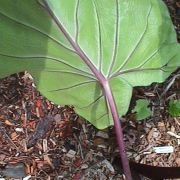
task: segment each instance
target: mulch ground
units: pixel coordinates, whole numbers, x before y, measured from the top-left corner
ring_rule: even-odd
[[[75,113],[73,107],[67,106],[63,107],[55,105],[42,96],[36,89],[31,76],[27,73],[21,73],[9,77],[0,81],[0,177],[9,177],[9,179],[21,177],[25,177],[24,180],[33,179],[38,180],[62,179],[66,180],[70,179],[75,180],[84,179],[119,180],[123,179],[121,171],[114,162],[114,160],[118,154],[118,150],[115,141],[115,135],[112,127],[101,131],[97,130],[91,125]],[[154,84],[148,87],[143,88],[139,87],[134,89],[131,105],[132,110],[134,103],[137,99],[148,99],[153,113],[152,117],[140,122],[136,122],[135,115],[131,111],[124,117],[122,122],[124,133],[124,138],[129,159],[142,163],[157,166],[165,166],[169,167],[176,166],[180,166],[180,139],[172,135],[180,133],[180,118],[171,118],[167,109],[170,99],[180,99],[180,70],[175,71],[164,84]],[[173,0],[166,0],[169,9],[178,35],[178,40],[180,40],[180,2]],[[175,152],[168,154],[158,154],[152,151],[153,146],[173,146]]]

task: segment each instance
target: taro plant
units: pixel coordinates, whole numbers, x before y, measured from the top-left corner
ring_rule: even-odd
[[[114,125],[116,133],[119,150],[125,175],[128,180],[132,179],[123,141],[123,135],[119,118],[127,112],[132,94],[132,90],[134,86],[144,86],[149,85],[153,82],[163,82],[180,64],[180,47],[177,42],[175,32],[166,7],[160,0],[52,0],[0,0],[0,77],[2,78],[16,72],[27,70],[33,77],[39,91],[49,99],[57,104],[69,104],[74,106],[77,113],[82,116],[99,129]]]
[[[149,104],[148,100],[144,99],[140,99],[136,101],[136,105],[132,112],[135,112],[136,114],[136,120],[140,121],[141,120],[145,119],[151,116],[152,114],[151,109],[147,106],[149,106]]]
[[[180,100],[170,100],[168,110],[169,114],[173,117],[179,117],[180,115]]]

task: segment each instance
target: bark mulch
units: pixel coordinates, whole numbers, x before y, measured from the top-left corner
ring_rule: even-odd
[[[112,165],[113,156],[112,155],[115,149],[114,141],[115,137],[110,137],[110,130],[99,131],[89,124],[75,113],[72,107],[67,106],[63,107],[54,105],[54,104],[41,96],[34,86],[31,77],[28,73],[22,73],[7,78],[0,82],[0,124],[0,169],[2,176],[14,176],[12,177],[26,176],[26,178],[37,179],[70,179],[77,180],[81,178],[84,179],[115,179],[122,178],[120,174],[117,173]],[[13,168],[15,172],[11,172]]]

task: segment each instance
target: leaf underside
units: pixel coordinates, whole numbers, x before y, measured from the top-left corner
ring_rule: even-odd
[[[132,88],[135,86],[145,86],[149,85],[153,82],[163,82],[180,64],[180,47],[177,42],[175,32],[167,10],[165,6],[161,1],[153,0],[133,0],[129,1],[117,0],[64,0],[60,1],[56,0],[22,0],[1,0],[0,5],[0,77],[4,77],[13,73],[26,70],[31,73],[35,80],[37,87],[42,94],[55,103],[64,105],[67,104],[73,105],[78,113],[99,129],[105,128],[113,124],[107,103],[100,84],[97,79],[80,57],[77,52],[71,45],[50,15],[44,3],[46,2],[56,18],[70,38],[72,42],[78,46],[96,68],[100,72],[108,79],[115,98],[120,116],[124,115],[127,112],[132,94]]]

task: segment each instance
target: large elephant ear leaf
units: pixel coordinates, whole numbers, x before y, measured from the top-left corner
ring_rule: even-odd
[[[180,47],[176,39],[176,35],[166,7],[161,1],[153,0],[133,0],[129,1],[117,0],[64,0],[60,1],[56,0],[1,0],[0,5],[0,76],[4,77],[10,74],[26,70],[30,72],[34,78],[38,89],[41,93],[54,102],[58,104],[68,104],[73,105],[78,113],[98,128],[105,128],[113,124],[106,98],[97,77],[98,73],[102,75],[108,80],[114,95],[120,116],[124,115],[128,110],[133,86],[140,86],[149,85],[153,82],[163,82],[180,64]],[[94,68],[97,74],[94,74],[87,64],[89,63]]]

